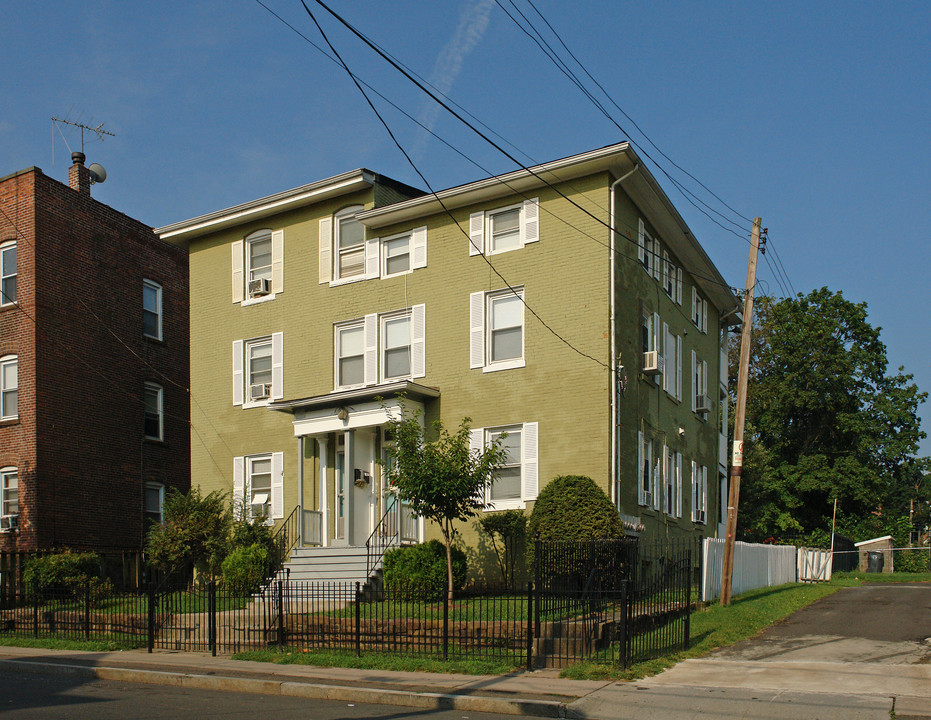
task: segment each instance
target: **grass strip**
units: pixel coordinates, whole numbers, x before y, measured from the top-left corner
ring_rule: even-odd
[[[12,636],[1,636],[0,641],[0,646],[7,646],[59,650],[67,650],[101,652],[122,651],[146,647],[146,638],[136,639],[82,640],[75,640],[52,638],[36,638]]]
[[[519,665],[505,661],[489,659],[454,660],[445,662],[439,659],[397,653],[363,652],[360,657],[349,651],[304,650],[285,647],[283,651],[271,650],[243,651],[232,656],[234,660],[269,662],[279,664],[296,664],[323,667],[335,667],[397,671],[481,675],[499,675],[517,670]]]

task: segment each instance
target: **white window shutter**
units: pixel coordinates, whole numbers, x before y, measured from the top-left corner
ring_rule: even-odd
[[[696,317],[697,299],[697,293],[696,289],[693,285],[691,288],[691,314],[690,316],[697,326],[699,322]]]
[[[697,465],[694,459],[691,463],[691,472],[690,476],[691,480],[691,489],[692,493],[691,504],[691,519],[694,523],[697,521],[698,511],[698,502],[699,504],[697,481],[698,481],[697,472]]]
[[[423,268],[427,266],[427,227],[423,226],[413,230],[411,234],[411,269]]]
[[[663,251],[662,258],[662,267],[663,285],[664,289],[669,288],[673,279],[671,274],[672,270],[671,264],[669,259],[669,255],[667,251]]]
[[[232,302],[237,303],[242,302],[244,297],[244,246],[243,241],[232,242]]]
[[[538,423],[524,423],[522,435],[522,501],[535,501],[538,493]]]
[[[378,353],[377,340],[377,333],[378,323],[377,314],[367,314],[364,319],[364,340],[365,344],[364,355],[364,384],[369,385],[377,383],[377,357]]]
[[[425,304],[420,304],[412,307],[411,314],[411,373],[413,378],[421,378],[425,376]]]
[[[327,283],[331,281],[332,275],[332,217],[326,217],[319,220],[319,244],[318,249],[319,279],[319,283]]]
[[[675,483],[676,489],[676,499],[675,514],[677,518],[681,518],[682,514],[682,454],[678,452],[676,454],[676,479]]]
[[[654,279],[660,280],[660,276],[661,270],[660,266],[662,262],[661,246],[658,238],[654,236],[652,246],[653,256],[652,254],[653,261],[652,266]]]
[[[651,486],[653,491],[653,509],[660,510],[662,506],[662,496],[663,481],[661,469],[663,462],[663,458],[656,458],[653,468],[653,474]]]
[[[485,316],[485,292],[480,292],[470,293],[470,368],[480,368],[484,366],[485,354],[484,342],[485,338],[485,330],[484,326]]]
[[[374,279],[380,277],[380,238],[368,238],[365,242],[365,279]]]
[[[703,301],[701,305],[702,316],[701,319],[701,330],[703,333],[707,333],[707,308],[708,304],[707,301]]]
[[[675,349],[668,347],[669,329],[667,323],[662,323],[661,346],[661,352],[663,359],[662,388],[667,391],[671,392],[670,386],[671,374],[668,369],[671,367],[669,353]]]
[[[243,344],[242,340],[237,340],[232,342],[232,371],[233,393],[233,405],[243,405],[244,376],[243,369]]]
[[[694,413],[697,408],[696,401],[697,395],[701,393],[696,380],[697,362],[697,358],[695,350],[691,350],[691,383],[692,387],[691,398],[691,408]]]
[[[233,458],[233,501],[234,515],[247,510],[244,505],[245,485],[245,462],[243,456],[238,456]]]
[[[535,242],[539,240],[539,198],[531,198],[523,202],[522,211],[520,215],[521,229],[521,234],[524,244]]]
[[[271,468],[272,472],[271,483],[271,503],[270,514],[272,519],[280,519],[284,517],[283,459],[283,452],[277,452],[272,454],[272,459]]]
[[[644,464],[643,449],[644,445],[643,440],[643,435],[642,431],[638,431],[638,443],[637,447],[638,451],[637,458],[637,468],[636,479],[638,490],[638,505],[646,505],[645,494],[643,486],[643,462]]]
[[[677,400],[681,402],[682,380],[681,375],[682,377],[682,338],[680,335],[676,335],[676,347],[675,351],[676,355],[676,379],[675,396]]]
[[[707,361],[701,361],[702,369],[701,373],[702,379],[702,384],[701,393],[705,395],[709,394],[708,393],[707,388]]]
[[[682,268],[676,268],[676,300],[677,304],[681,306],[683,301],[682,300],[683,274]]]
[[[272,231],[271,239],[272,261],[272,293],[278,293],[283,291],[283,254],[284,234],[283,230]]]
[[[642,264],[646,258],[645,239],[645,226],[642,218],[640,218],[638,224],[638,259]]]
[[[272,390],[271,397],[273,400],[283,398],[283,332],[272,333]]]
[[[485,224],[484,211],[470,214],[469,239],[470,237],[469,256],[484,254],[484,228]]]

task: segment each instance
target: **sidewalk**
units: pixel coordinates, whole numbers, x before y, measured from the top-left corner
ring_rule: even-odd
[[[665,718],[835,718],[839,720],[888,719],[894,707],[897,718],[931,718],[931,667],[843,663],[753,663],[716,660],[689,660],[658,676],[635,682],[581,681],[558,678],[558,671],[548,670],[502,676],[453,675],[315,667],[239,661],[197,653],[128,651],[103,653],[0,647],[0,670],[67,674],[86,678],[244,692],[393,705],[427,709],[443,709],[547,717],[591,718],[601,720],[647,720]]]

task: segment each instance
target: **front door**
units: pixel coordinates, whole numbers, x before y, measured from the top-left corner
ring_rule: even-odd
[[[338,434],[334,470],[334,499],[333,508],[335,515],[333,545],[364,546],[372,532],[375,507],[374,497],[374,433],[364,430],[352,430]]]

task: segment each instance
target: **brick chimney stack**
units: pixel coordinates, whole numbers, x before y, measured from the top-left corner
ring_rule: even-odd
[[[73,164],[69,169],[69,186],[83,195],[90,196],[91,178],[90,172],[84,164],[86,157],[83,152],[72,152],[72,158]]]

